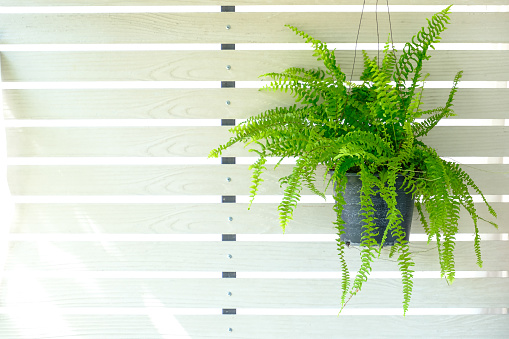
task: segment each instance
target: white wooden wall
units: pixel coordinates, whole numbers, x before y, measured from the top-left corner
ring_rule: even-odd
[[[298,45],[278,43],[302,43],[283,24],[293,24],[320,39],[337,44],[344,71],[350,71],[360,11],[345,12],[345,8],[313,7],[320,12],[304,11],[294,5],[362,5],[361,0],[108,0],[0,0],[0,45],[8,161],[8,182],[16,204],[4,274],[0,287],[0,338],[317,338],[440,337],[505,338],[509,329],[509,89],[509,17],[507,0],[478,1],[456,0],[451,24],[427,68],[432,74],[427,92],[429,106],[445,100],[454,72],[463,68],[464,76],[455,106],[457,116],[436,129],[427,141],[445,156],[456,158],[478,183],[498,211],[500,230],[481,224],[484,268],[475,267],[471,222],[464,216],[456,249],[457,281],[450,287],[441,278],[434,243],[426,245],[419,220],[414,220],[412,239],[417,269],[411,309],[404,319],[401,314],[401,285],[396,264],[386,258],[378,262],[371,280],[338,317],[340,286],[331,205],[306,195],[285,235],[280,234],[276,206],[281,193],[275,175],[289,171],[289,164],[268,175],[253,210],[247,211],[251,155],[239,146],[227,154],[236,164],[221,164],[221,159],[206,159],[210,149],[227,140],[229,119],[243,119],[271,106],[291,104],[288,96],[258,92],[260,74],[293,66],[318,66],[311,53]],[[442,0],[391,0],[391,16],[395,42],[403,43],[425,23],[425,18],[445,7]],[[375,13],[366,11],[359,40],[361,48],[376,49]],[[388,34],[387,14],[379,14],[382,43]],[[349,249],[350,267],[355,272],[358,249]],[[221,81],[234,81],[235,88],[221,87]],[[221,6],[235,6],[235,12],[221,12]],[[221,50],[221,44],[235,44],[235,50]],[[246,5],[293,5],[282,8]],[[412,5],[439,5],[424,9]],[[411,5],[400,12],[397,5]],[[362,67],[358,57],[357,76]],[[488,215],[480,204],[480,214]]]

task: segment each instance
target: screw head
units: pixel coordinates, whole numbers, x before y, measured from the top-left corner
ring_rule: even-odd
[[[228,328],[228,332],[232,332],[234,330],[232,328]]]
[[[228,30],[231,29],[231,25],[227,24],[229,25],[226,25],[226,29]]]
[[[231,180],[231,177],[227,177],[226,180],[227,182],[231,182],[232,178]]]
[[[228,296],[232,296],[232,292],[230,290],[227,294]]]
[[[230,100],[228,100],[224,103],[226,103],[226,105],[230,105],[231,104]]]
[[[231,217],[228,217],[228,221],[231,221],[229,222],[233,221],[233,217],[229,216]]]
[[[231,65],[227,65],[226,68],[227,70],[231,70]]]
[[[233,255],[229,254],[226,256],[230,259],[233,257],[231,256]]]

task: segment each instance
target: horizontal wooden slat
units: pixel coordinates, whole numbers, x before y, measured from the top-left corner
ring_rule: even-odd
[[[341,283],[339,279],[314,279],[311,273],[309,279],[124,279],[103,279],[87,278],[94,282],[89,285],[84,285],[79,278],[38,278],[34,279],[18,278],[6,278],[0,290],[0,307],[41,307],[50,305],[54,307],[150,307],[156,306],[154,300],[159,301],[157,306],[176,308],[203,308],[207,307],[226,308],[338,308],[338,296]],[[415,279],[411,304],[412,308],[432,307],[437,308],[459,308],[506,307],[509,296],[509,284],[506,278],[476,278],[472,279],[457,279],[450,287],[444,279]],[[401,279],[373,279],[364,285],[361,293],[349,302],[348,308],[366,307],[371,308],[397,308],[401,306]],[[498,293],[472,294],[471,290],[482,290],[496,291]],[[152,300],[148,300],[147,295],[151,295]],[[227,291],[233,292],[229,297]]]
[[[133,119],[156,118],[160,119],[183,118],[232,118],[243,119],[272,107],[292,105],[294,101],[291,95],[271,92],[262,92],[255,89],[204,89],[200,90],[180,89],[153,90],[149,89],[139,90],[110,90],[4,90],[4,115],[6,119]],[[509,107],[509,93],[507,89],[461,89],[455,94],[454,109],[458,118],[501,119],[507,118],[507,107]],[[449,91],[445,89],[425,89],[423,110],[438,106],[443,106],[447,99]],[[230,105],[226,105],[226,100],[230,100]]]
[[[99,336],[115,339],[159,339],[165,336],[200,338],[257,338],[280,339],[286,336],[299,339],[308,338],[333,338],[338,335],[358,338],[376,336],[407,338],[410,333],[425,337],[442,338],[454,327],[454,334],[463,338],[503,338],[507,332],[507,315],[436,315],[406,316],[371,315],[358,317],[346,316],[274,316],[270,315],[262,316],[236,315],[232,316],[220,315],[172,315],[163,310],[157,311],[147,309],[145,314],[135,315],[59,315],[49,315],[44,325],[31,321],[33,314],[29,312],[0,315],[0,335],[7,338],[18,339],[27,338],[27,333],[31,337],[70,337],[78,335],[80,339],[95,339]],[[66,327],[53,325],[67,323]],[[227,331],[232,327],[232,333]]]
[[[8,142],[9,156],[26,156],[34,152],[40,155],[45,153],[49,156],[55,156],[59,153],[63,156],[64,154],[77,156],[80,154],[90,156],[97,154],[104,156],[125,155],[130,154],[134,156],[207,156],[212,146],[217,145],[229,138],[227,128],[220,127],[204,128],[189,127],[163,128],[154,128],[84,128],[14,129],[8,129],[6,133],[10,136]]]
[[[106,81],[159,80],[169,81],[182,80],[220,80],[254,81],[262,74],[270,72],[278,72],[290,67],[316,68],[323,65],[312,56],[312,51],[204,51],[200,52],[182,51],[147,51],[125,52],[3,52],[2,57],[2,73],[4,81]],[[430,54],[432,57],[423,71],[430,73],[429,81],[451,81],[459,70],[464,70],[463,81],[492,81],[509,79],[509,51],[437,51]],[[354,51],[340,51],[336,55],[344,73],[350,76],[354,58]],[[354,80],[358,80],[363,68],[362,59],[358,58],[355,67]],[[370,51],[370,55],[375,56],[376,52]],[[231,69],[227,70],[225,65],[230,65]]]
[[[206,42],[225,43],[256,42],[300,42],[303,41],[283,26],[286,24],[295,25],[319,39],[329,42],[354,42],[358,31],[354,27],[358,22],[360,14],[344,13],[168,13],[156,14],[139,14],[0,14],[0,29],[3,33],[0,42],[17,44],[30,43],[150,43],[179,42],[202,43]],[[444,36],[444,42],[509,42],[509,37],[506,33],[509,26],[506,13],[452,13],[451,18],[453,23]],[[392,13],[391,18],[395,42],[405,42],[423,26],[431,13]],[[359,42],[376,42],[376,26],[375,13],[365,13],[363,19],[363,29],[359,37]],[[386,15],[378,18],[382,42],[389,35],[389,24]],[[225,29],[226,25],[231,25],[230,31]]]
[[[509,149],[505,146],[509,144],[509,129],[506,127],[493,127],[493,129],[486,129],[483,127],[437,127],[429,133],[427,137],[423,138],[427,145],[436,149],[441,156],[505,156],[509,155]]]
[[[352,5],[352,0],[259,0],[186,0],[184,5]],[[104,0],[0,0],[0,5],[5,6],[73,6],[78,5],[82,6],[97,5],[105,5]],[[183,5],[182,0],[117,0],[107,4],[117,6],[154,6]],[[391,0],[389,5],[444,5],[442,0]],[[455,5],[475,5],[479,4],[479,0],[456,0]],[[490,0],[489,4],[506,4],[505,0]],[[373,5],[377,3],[375,0],[367,0],[365,5]],[[381,5],[386,2],[380,2]]]
[[[9,278],[2,282],[0,297],[0,307],[19,306],[17,307],[44,306],[49,304],[56,307],[152,307],[156,306],[178,308],[226,307],[229,300],[232,307],[231,301],[226,292],[236,285],[229,279],[101,279],[88,278],[94,282],[84,285],[77,279],[70,278],[54,279],[25,279]],[[154,300],[160,301],[161,305],[156,305]],[[149,294],[153,300],[148,299]]]
[[[186,166],[180,165],[160,166],[156,165],[140,166],[96,166],[92,165],[84,166],[32,166],[20,165],[8,167],[8,177],[11,193],[15,195],[249,195],[250,191],[252,172],[248,170],[249,165],[207,166]],[[476,165],[464,168],[486,195],[503,195],[509,193],[509,165]],[[280,186],[278,181],[281,176],[290,175],[293,165],[282,165],[275,171],[267,171],[263,177],[265,181],[259,188],[258,194],[281,195],[285,191]],[[325,167],[317,173],[317,186],[320,190],[326,186],[320,179],[324,172]],[[307,188],[302,190],[302,194],[314,194]],[[328,187],[327,194],[332,194],[332,187]]]
[[[51,233],[84,234],[90,233],[111,234],[263,234],[283,234],[279,225],[277,204],[254,204],[248,211],[247,204],[236,204],[182,204],[176,205],[158,204],[20,204],[16,206],[16,216],[11,227],[11,233]],[[289,225],[286,229],[286,234],[335,234],[336,232],[332,223],[335,217],[331,204],[299,204]],[[498,231],[490,224],[480,221],[479,228],[481,233],[509,233],[509,207],[503,203],[491,203],[498,214],[496,221],[499,225]],[[463,209],[460,214],[459,233],[473,233],[473,223]],[[418,219],[418,213],[414,211],[412,226],[412,234],[425,233]],[[482,204],[476,204],[479,215],[489,220],[493,219]]]
[[[98,156],[208,156],[210,150],[228,141],[231,136],[227,127],[140,127],[64,128],[46,128],[28,127],[26,128],[10,128],[6,129],[8,152],[8,156],[17,157],[37,156],[52,157],[73,156],[77,157]],[[483,157],[505,157],[509,156],[509,127],[436,127],[424,140],[430,147],[435,147],[441,156],[448,157],[478,156]],[[224,156],[254,156],[242,144],[225,151]]]
[[[335,242],[111,242],[107,241],[97,242],[27,242],[10,241],[10,248],[5,267],[7,271],[23,270],[58,271],[67,270],[92,271],[199,271],[240,272],[244,271],[279,272],[312,272],[339,271],[339,264]],[[507,249],[507,241],[486,241],[481,245],[484,263],[482,270],[477,266],[472,242],[457,242],[455,248],[456,271],[506,271],[509,264],[509,257],[499,255]],[[416,271],[440,271],[440,265],[434,242],[429,243],[417,242],[411,244]],[[384,249],[381,258],[371,265],[374,271],[397,271],[398,267],[396,262],[388,257],[389,249]],[[346,254],[350,269],[355,271],[360,265],[359,251],[358,247],[351,247]]]

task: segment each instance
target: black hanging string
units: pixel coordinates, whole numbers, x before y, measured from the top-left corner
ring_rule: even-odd
[[[364,11],[365,5],[366,0],[364,0],[362,7],[362,8],[358,29],[355,45],[354,50],[354,56],[351,74],[349,83],[350,82],[351,84],[353,77],[355,64],[356,58],[358,41],[361,25]]]
[[[358,28],[355,44],[354,51],[354,56],[348,89],[350,91],[354,72],[357,53],[357,49],[360,32],[366,0],[363,0],[363,3]],[[377,33],[377,64],[379,68],[380,52],[379,44],[380,40],[379,35],[378,10],[378,0],[377,0],[375,6],[375,14]],[[392,27],[389,6],[389,0],[386,0],[387,9],[389,25],[392,51],[395,55]],[[348,101],[348,96],[347,96],[345,104],[346,105]],[[397,62],[396,67],[397,69]]]
[[[377,65],[379,69],[380,67],[379,63],[380,59],[380,45],[379,47],[380,41],[379,32],[378,13],[378,0],[377,0],[375,6],[375,16],[376,22],[377,40]]]
[[[389,8],[389,0],[386,0],[387,9],[388,17],[390,32],[391,46],[394,52],[394,43],[393,39],[392,26],[390,13]]]
[[[363,15],[366,1],[364,0],[363,3],[358,28],[354,50],[354,56],[351,74],[350,78],[350,82],[352,81],[353,77],[356,59],[358,42]],[[377,64],[379,68],[380,54],[380,37],[379,32],[378,9],[378,0],[376,0],[375,9],[375,15],[377,35]],[[386,0],[386,2],[390,32],[391,46],[394,54],[394,45],[391,19],[389,7],[389,0]]]

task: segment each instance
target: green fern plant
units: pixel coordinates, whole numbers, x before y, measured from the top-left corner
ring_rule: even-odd
[[[396,206],[395,180],[398,175],[405,175],[405,187],[416,199],[415,205],[429,241],[436,240],[442,276],[450,283],[455,279],[454,248],[460,208],[465,208],[473,219],[475,236],[474,247],[478,265],[482,266],[478,221],[482,218],[477,214],[469,187],[481,196],[492,215],[496,214],[471,178],[457,164],[442,160],[434,149],[426,145],[420,138],[427,135],[440,120],[453,115],[453,102],[462,71],[455,76],[448,100],[442,107],[423,111],[421,105],[424,81],[429,74],[423,74],[423,63],[430,58],[428,51],[437,42],[449,21],[450,6],[430,18],[427,24],[404,47],[400,55],[386,43],[381,61],[370,57],[364,52],[364,68],[361,85],[349,82],[336,60],[335,51],[328,49],[326,44],[291,26],[286,26],[314,46],[314,56],[323,62],[324,69],[289,68],[282,72],[264,74],[274,79],[265,90],[291,92],[297,102],[294,106],[270,109],[248,119],[230,130],[233,134],[230,140],[209,153],[211,157],[218,157],[227,148],[238,143],[251,144],[251,151],[256,152],[259,158],[252,166],[251,199],[255,197],[261,183],[267,157],[296,158],[296,163],[291,174],[280,179],[285,194],[279,206],[280,224],[284,230],[291,219],[304,187],[325,198],[325,193],[316,187],[316,170],[321,167],[333,171],[328,183],[334,183],[334,209],[338,217],[334,222],[338,235],[337,244],[342,273],[342,287],[341,308],[361,289],[372,269],[371,264],[382,249],[375,240],[373,196],[379,192],[387,204],[389,211],[386,217],[389,223],[383,236],[384,241],[389,230],[398,239],[389,252],[396,256],[403,284],[403,311],[407,312],[412,292],[413,266],[409,244],[401,224],[402,217]],[[343,195],[346,185],[346,174],[359,173],[362,183],[360,194],[363,223],[363,234],[360,246],[361,266],[352,281],[345,257],[346,244],[339,239],[345,228],[341,213],[344,203]],[[415,121],[422,116],[428,116],[421,122]]]

